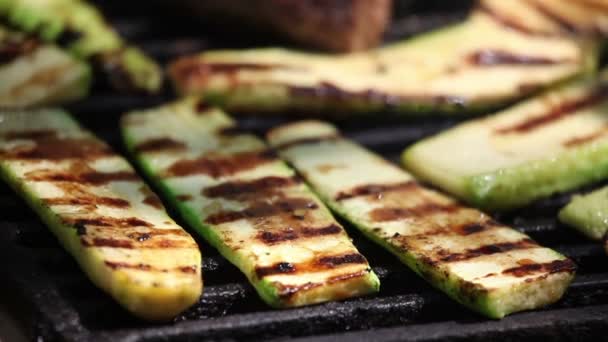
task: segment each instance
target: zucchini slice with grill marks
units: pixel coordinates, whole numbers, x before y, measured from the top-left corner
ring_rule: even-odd
[[[414,174],[455,195],[477,206],[497,210],[511,209],[558,192],[565,191],[608,177],[608,74],[604,74],[599,80],[578,81],[512,107],[495,115],[465,123],[419,142],[405,151],[403,155],[403,162]]]
[[[113,297],[124,307],[138,317],[150,320],[168,320],[197,301],[202,289],[200,252],[193,238],[168,216],[158,198],[140,179],[126,160],[113,152],[107,145],[82,128],[64,111],[51,109],[26,112],[0,112],[0,176],[22,196],[48,226],[68,252],[72,254],[83,270],[94,283]]]
[[[606,239],[608,232],[608,187],[604,187],[585,195],[575,195],[569,204],[560,211],[559,215],[559,219],[563,222],[573,227],[591,239],[598,240]]]
[[[162,84],[162,71],[158,64],[145,54],[141,50],[126,43],[106,21],[98,10],[86,1],[82,0],[0,0],[0,20],[6,20],[12,25],[30,34],[35,34],[45,41],[56,42],[78,57],[90,59],[100,65],[111,84],[117,89],[131,91],[158,92]]]
[[[293,307],[341,299],[376,292],[379,287],[379,281],[366,260],[356,249],[344,230],[320,200],[295,176],[294,172],[275,156],[261,140],[254,135],[236,132],[233,120],[218,109],[210,109],[191,98],[155,109],[131,113],[125,116],[122,125],[126,145],[146,174],[158,185],[168,200],[181,214],[186,221],[246,275],[264,301],[275,307]]]
[[[596,59],[595,44],[583,44],[569,37],[532,35],[509,28],[485,11],[477,9],[464,22],[375,50],[359,53],[340,55],[326,55],[306,53],[274,48],[239,51],[213,51],[179,59],[170,66],[169,73],[178,93],[201,95],[230,110],[249,111],[281,111],[292,109],[313,112],[326,110],[340,112],[366,112],[382,110],[417,112],[473,112],[501,106],[561,81],[594,69]]]
[[[91,76],[90,70],[88,66],[55,46],[43,43],[36,39],[0,26],[0,108],[19,108],[55,104],[83,98],[88,92]]]
[[[315,121],[305,121],[275,128],[267,134],[271,145],[277,149],[282,157],[289,161],[326,203],[336,212],[361,230],[365,235],[394,254],[404,263],[434,286],[468,307],[491,318],[500,318],[512,312],[537,308],[554,302],[560,298],[574,277],[575,263],[552,250],[540,246],[524,234],[496,222],[476,209],[468,208],[437,192],[421,186],[406,172],[341,136],[332,125]]]

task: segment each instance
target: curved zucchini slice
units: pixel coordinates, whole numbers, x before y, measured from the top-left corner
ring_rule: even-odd
[[[295,176],[294,172],[275,156],[260,139],[253,135],[235,132],[234,122],[220,110],[207,108],[192,98],[155,109],[130,113],[123,118],[122,127],[127,148],[135,157],[141,168],[162,190],[166,198],[181,214],[185,221],[246,275],[264,301],[275,307],[293,307],[347,298],[377,292],[379,281],[366,260],[357,250],[343,229],[319,199]]]
[[[128,45],[105,20],[100,12],[84,0],[0,0],[0,18],[4,17],[11,24],[27,33],[36,34],[45,41],[56,42],[78,57],[90,59],[99,63],[112,85],[120,90],[154,92],[159,91],[162,84],[162,71],[158,64],[136,47]]]
[[[87,65],[52,45],[46,44],[20,33],[9,31],[0,25],[0,108],[18,108],[63,103],[84,97],[88,92],[91,76],[90,70]]]
[[[269,132],[268,139],[284,158],[289,161],[326,203],[336,212],[361,230],[365,235],[391,252],[414,271],[433,285],[464,305],[490,318],[501,318],[513,312],[537,308],[558,301],[574,277],[575,263],[552,250],[540,246],[524,234],[496,222],[476,209],[468,208],[439,193],[419,185],[411,175],[343,137],[331,125],[315,121],[305,121],[279,127]]]
[[[593,69],[596,57],[595,48],[565,37],[539,37],[520,32],[507,27],[485,12],[477,9],[465,22],[398,43],[367,52],[342,55],[322,55],[279,49],[260,49],[241,51],[213,51],[179,59],[170,66],[169,73],[178,93],[201,95],[230,110],[249,111],[282,111],[289,109],[306,111],[367,112],[383,110],[418,112],[473,112],[505,105],[538,90]]]
[[[403,153],[403,162],[414,174],[455,195],[479,207],[497,210],[512,209],[558,192],[565,191],[608,177],[608,82],[608,74],[604,74],[599,80],[589,80],[576,82],[547,93],[489,117],[468,122],[417,143]]]
[[[202,291],[200,251],[193,238],[168,216],[158,198],[141,180],[126,160],[113,152],[107,145],[82,128],[66,113],[60,110],[39,110],[28,112],[0,112],[0,176],[24,198],[77,261],[93,283],[108,293],[134,315],[149,320],[168,320],[197,301]]]
[[[560,220],[576,229],[588,237],[595,240],[600,240],[605,239],[608,232],[608,187],[604,187],[585,195],[578,195],[574,196],[570,203],[560,211],[559,216]]]

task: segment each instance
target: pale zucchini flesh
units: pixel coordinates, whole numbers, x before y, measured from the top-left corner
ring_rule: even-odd
[[[44,43],[20,33],[14,32],[0,26],[0,108],[19,108],[40,106],[67,102],[84,97],[88,92],[91,76],[89,66],[53,45]]]
[[[567,206],[562,209],[559,214],[559,220],[571,226],[590,238],[596,240],[600,240],[605,239],[608,233],[608,187],[603,187],[588,194],[582,195],[575,195]]]
[[[48,110],[0,112],[0,175],[19,195],[23,197],[60,241],[63,246],[76,260],[94,284],[108,293],[121,305],[136,316],[148,320],[169,320],[196,302],[202,292],[201,255],[194,239],[169,217],[160,201],[138,176],[126,160],[113,152],[107,145],[82,128],[63,110]]]
[[[594,44],[587,45],[569,37],[532,35],[512,29],[485,11],[477,9],[464,22],[375,50],[359,53],[340,55],[322,55],[275,48],[233,51],[208,51],[196,56],[181,58],[170,66],[169,73],[178,93],[201,95],[230,110],[279,111],[294,109],[315,113],[319,111],[362,112],[388,110],[425,113],[430,111],[471,112],[502,106],[541,89],[592,70],[596,60]]]
[[[254,135],[234,132],[235,123],[219,109],[209,109],[190,98],[150,110],[130,113],[123,118],[122,129],[127,148],[134,156],[144,173],[149,176],[190,226],[196,230],[225,257],[244,273],[265,302],[274,307],[293,307],[353,297],[378,291],[379,281],[366,260],[357,250],[344,230],[320,200],[295,176],[294,172],[275,156],[261,140]]]
[[[86,58],[99,64],[113,86],[121,90],[152,92],[158,92],[162,84],[162,71],[159,65],[139,49],[126,43],[110,25],[96,8],[85,0],[0,0],[0,19],[5,21],[25,32],[36,35],[47,42],[56,42],[77,57]]]
[[[512,107],[489,117],[468,122],[418,142],[403,153],[403,162],[415,175],[477,206],[495,210],[503,210],[523,206],[537,199],[601,180],[608,176],[608,87],[608,74],[604,73],[598,80],[585,80],[572,83]]]
[[[279,127],[269,131],[268,138],[271,144],[304,178],[323,200],[336,212],[350,222],[368,237],[391,252],[422,277],[457,301],[482,314],[492,318],[500,318],[513,312],[538,308],[557,301],[563,294],[573,278],[575,267],[573,262],[553,250],[542,247],[522,233],[496,222],[478,210],[466,207],[439,193],[419,185],[410,174],[360,146],[342,137],[332,125],[316,121],[304,121]]]

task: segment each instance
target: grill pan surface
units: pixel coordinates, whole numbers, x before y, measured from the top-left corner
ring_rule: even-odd
[[[203,241],[199,240],[203,252],[204,294],[198,304],[167,324],[149,324],[133,318],[107,296],[92,285],[47,229],[14,193],[5,185],[0,185],[0,288],[4,296],[15,297],[9,303],[21,317],[30,337],[39,341],[131,341],[268,340],[292,337],[308,341],[381,341],[404,340],[427,341],[463,340],[497,340],[518,341],[545,338],[558,341],[591,339],[599,341],[608,327],[608,270],[605,266],[606,257],[600,244],[589,241],[556,221],[556,213],[567,201],[571,194],[555,196],[514,212],[494,216],[530,235],[539,242],[571,257],[579,266],[578,275],[565,297],[555,305],[541,310],[516,314],[499,321],[488,320],[465,309],[432,288],[388,253],[364,239],[355,229],[348,229],[357,247],[367,258],[382,281],[381,292],[375,296],[288,310],[273,310],[262,303],[243,275]],[[222,34],[196,21],[167,19],[173,9],[149,5],[144,13],[134,5],[126,5],[116,1],[102,1],[102,6],[110,19],[123,35],[164,63],[177,56],[210,48],[269,45],[258,38],[241,37],[237,34]],[[397,118],[378,113],[368,118],[337,122],[345,134],[395,162],[403,148],[415,141],[460,122],[464,118]],[[111,144],[118,151],[123,151],[118,131],[118,117],[129,109],[150,107],[171,99],[170,91],[155,97],[114,94],[99,86],[87,100],[69,106],[81,122]],[[417,2],[405,1],[398,6],[397,16],[405,9],[409,15],[397,18],[385,36],[388,42],[458,20],[466,13],[467,1],[454,1],[447,7],[439,1]],[[238,119],[243,127],[261,134],[274,125],[287,121],[287,117],[262,118],[249,116]]]

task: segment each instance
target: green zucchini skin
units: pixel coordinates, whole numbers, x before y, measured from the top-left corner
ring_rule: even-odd
[[[251,134],[234,132],[234,121],[218,109],[209,109],[192,97],[154,109],[129,113],[122,120],[122,130],[126,146],[142,170],[155,184],[167,200],[181,215],[187,223],[244,273],[265,302],[274,307],[293,307],[353,297],[379,291],[379,281],[366,260],[357,250],[343,229],[319,199],[295,177],[295,173],[269,151],[263,141]]]
[[[574,228],[588,237],[595,240],[604,240],[608,232],[608,187],[604,187],[584,195],[575,195],[572,199],[559,213],[559,220]]]
[[[0,108],[8,109],[44,106],[67,102],[83,98],[88,93],[91,77],[91,71],[87,64],[71,56],[53,45],[44,43],[20,33],[9,30],[0,25],[0,76]]]
[[[541,90],[595,70],[598,48],[596,43],[585,44],[570,37],[539,37],[511,29],[486,12],[476,9],[465,22],[415,37],[409,40],[366,52],[341,55],[324,55],[274,48],[266,49],[210,51],[177,60],[170,67],[168,72],[178,94],[197,95],[230,111],[281,112],[292,110],[309,113],[334,112],[348,116],[358,113],[371,113],[381,111],[392,111],[415,115],[441,112],[448,114],[478,113],[507,105]],[[502,42],[499,48],[495,42]]]
[[[470,121],[418,142],[403,152],[403,164],[417,176],[443,189],[476,206],[493,210],[506,210],[516,208],[558,192],[566,191],[604,179],[608,176],[608,141],[603,128],[608,122],[608,118],[605,114],[608,97],[607,86],[608,74],[604,73],[597,79],[588,79],[571,83],[486,118]]]
[[[114,31],[99,12],[94,7],[84,0],[0,0],[0,18],[5,20],[27,33],[37,35],[43,40],[60,44],[78,58],[84,58],[100,64],[110,83],[119,90],[154,93],[159,92],[163,79],[162,70],[158,64],[139,49],[129,45]]]
[[[538,308],[557,301],[563,294],[574,276],[575,266],[572,261],[552,250],[540,246],[524,234],[496,222],[478,210],[466,207],[452,199],[418,184],[410,174],[341,136],[333,126],[319,121],[304,121],[274,128],[268,134],[269,143],[278,150],[280,155],[296,169],[330,208],[358,228],[368,237],[395,255],[405,264],[435,287],[469,308],[491,318],[501,318],[513,312]]]
[[[0,177],[12,187],[31,207],[55,235],[63,246],[75,259],[94,284],[111,295],[118,303],[133,314],[146,320],[159,321],[169,320],[196,302],[201,295],[202,287],[200,251],[194,239],[169,217],[159,199],[144,183],[125,159],[111,151],[110,147],[82,128],[64,111],[57,109],[43,109],[27,111],[0,111]]]

